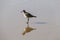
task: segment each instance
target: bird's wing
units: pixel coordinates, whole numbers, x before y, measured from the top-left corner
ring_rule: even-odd
[[[29,16],[33,17],[33,15],[29,13],[28,12],[26,16],[31,17]]]

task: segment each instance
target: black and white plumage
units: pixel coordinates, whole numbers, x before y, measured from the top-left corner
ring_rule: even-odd
[[[33,15],[28,12],[27,12],[24,10],[23,9],[24,15],[24,16],[28,18],[37,17]]]
[[[23,10],[24,14],[24,16],[28,19],[27,24],[29,23],[29,18],[35,17],[37,17],[33,15],[28,12],[25,11],[27,10]]]

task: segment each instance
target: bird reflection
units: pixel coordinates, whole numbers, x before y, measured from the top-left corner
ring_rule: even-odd
[[[24,28],[24,32],[21,34],[24,35],[27,33],[33,31],[31,30],[36,30],[36,28],[29,27],[25,27],[27,28]]]
[[[33,28],[29,26],[29,22],[27,25],[27,27],[25,27],[23,32],[22,35],[26,35],[24,34],[31,32],[32,30],[36,30],[36,28]]]

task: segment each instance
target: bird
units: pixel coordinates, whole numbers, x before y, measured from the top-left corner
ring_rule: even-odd
[[[22,10],[22,12],[23,12],[25,17],[26,17],[28,21],[27,20],[27,25],[29,22],[29,18],[35,17],[35,18],[37,17],[31,14],[25,10]]]

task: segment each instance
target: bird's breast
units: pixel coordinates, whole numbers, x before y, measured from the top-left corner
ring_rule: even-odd
[[[23,13],[24,17],[27,17],[26,14]]]

